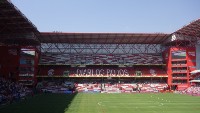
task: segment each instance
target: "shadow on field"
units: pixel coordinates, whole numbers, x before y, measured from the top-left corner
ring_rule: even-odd
[[[0,106],[0,113],[63,113],[68,110],[69,107],[76,95],[76,93],[74,94],[56,94],[47,93],[43,94],[39,94],[29,98],[25,100],[23,100],[19,102],[15,102],[11,104],[2,106]]]

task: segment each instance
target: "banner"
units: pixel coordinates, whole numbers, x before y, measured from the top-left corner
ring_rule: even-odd
[[[75,77],[76,76],[130,76],[129,71],[126,69],[76,69]]]

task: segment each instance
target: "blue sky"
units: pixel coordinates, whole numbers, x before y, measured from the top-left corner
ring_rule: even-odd
[[[140,33],[171,33],[179,29],[185,25],[196,19],[200,18],[200,0],[12,0],[12,2],[38,29],[39,31],[44,32],[60,31],[61,32],[117,32]]]

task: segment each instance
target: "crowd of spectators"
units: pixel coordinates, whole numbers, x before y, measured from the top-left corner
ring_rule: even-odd
[[[75,91],[75,87],[73,82],[63,81],[56,80],[54,81],[42,81],[38,82],[36,86],[36,90],[41,93],[41,92],[50,93],[73,93],[71,92]]]
[[[200,96],[200,85],[199,84],[195,84],[197,85],[194,85],[190,87],[189,87],[186,89],[181,91],[177,91],[174,93],[185,94],[195,96]]]
[[[8,80],[4,78],[0,77],[0,105],[8,104],[9,103],[13,103],[15,101],[19,101],[21,99],[25,99],[25,98],[28,94],[32,94],[32,90],[29,90],[26,86],[25,88],[22,84],[11,81],[13,80]]]
[[[198,86],[193,86],[191,87],[190,87],[184,91],[186,92],[184,93],[196,96],[200,96],[200,87]]]

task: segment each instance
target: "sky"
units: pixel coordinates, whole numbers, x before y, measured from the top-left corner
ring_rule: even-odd
[[[172,33],[193,21],[200,18],[200,0],[11,0],[14,5],[35,25],[40,32],[51,32],[55,31],[60,32],[96,32],[127,33]]]

